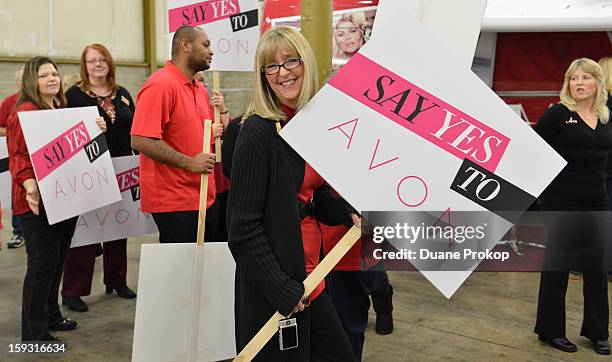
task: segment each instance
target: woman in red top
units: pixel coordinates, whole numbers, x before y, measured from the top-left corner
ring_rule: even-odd
[[[8,118],[7,136],[9,157],[9,168],[12,178],[12,190],[13,214],[19,217],[26,241],[27,267],[23,288],[22,305],[22,341],[59,341],[57,337],[50,335],[49,330],[67,331],[76,328],[78,322],[63,317],[58,304],[58,291],[63,269],[63,261],[75,229],[77,217],[72,218],[49,226],[41,199],[33,168],[18,117],[18,113],[37,110],[64,108],[66,104],[57,67],[49,57],[34,57],[26,63],[18,101],[15,109]]]

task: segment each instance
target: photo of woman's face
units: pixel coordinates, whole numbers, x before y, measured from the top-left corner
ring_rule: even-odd
[[[337,44],[340,51],[346,54],[353,54],[359,50],[363,44],[363,34],[360,28],[356,26],[351,22],[347,21],[342,21],[337,24],[334,31],[335,40]]]

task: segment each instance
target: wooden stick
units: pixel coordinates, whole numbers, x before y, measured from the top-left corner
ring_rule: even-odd
[[[197,236],[197,241],[195,246],[192,273],[192,280],[190,302],[188,314],[187,347],[187,362],[195,362],[197,357],[199,334],[200,312],[200,302],[202,286],[202,276],[204,264],[204,249],[203,245],[205,232],[205,226],[208,186],[208,174],[202,174],[201,177]],[[207,118],[204,122],[203,143],[202,152],[206,153],[210,152],[211,125],[212,121]]]
[[[360,228],[353,226],[343,237],[329,253],[309,275],[304,281],[305,293],[307,295],[311,294],[317,286],[357,241],[361,236],[361,232]],[[278,329],[278,320],[285,318],[277,311],[251,340],[234,360],[234,362],[247,362],[252,360],[257,354],[274,335]]]
[[[215,137],[215,145],[216,161],[217,163],[222,162],[221,151],[221,147],[222,141],[220,136]],[[218,71],[213,71],[213,90],[218,92],[220,88],[220,84],[219,73]],[[214,106],[214,125],[217,125],[221,124],[220,119],[220,111],[219,106]]]
[[[205,228],[206,210],[208,187],[208,174],[202,174],[201,177],[200,191],[199,210],[198,220],[197,241],[196,245],[200,246],[203,245],[204,239]],[[207,118],[204,122],[203,152],[204,153],[210,153],[210,149],[211,127],[212,121]]]

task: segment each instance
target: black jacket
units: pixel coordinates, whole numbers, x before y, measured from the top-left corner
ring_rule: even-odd
[[[135,109],[135,105],[129,92],[120,85],[113,100],[116,114],[114,123],[112,123],[110,118],[106,112],[98,105],[97,100],[84,93],[77,84],[71,87],[66,93],[68,107],[74,107],[97,106],[99,114],[105,119],[107,128],[105,135],[111,157],[126,156],[134,154],[131,147],[130,133]]]
[[[238,335],[237,347],[240,351],[276,311],[287,316],[300,300],[304,292],[303,281],[306,276],[304,251],[301,233],[301,222],[297,196],[303,182],[305,169],[304,160],[278,135],[274,122],[253,115],[245,121],[240,130],[233,155],[231,174],[232,185],[228,196],[227,218],[229,247],[236,261],[237,282],[236,287],[236,315]],[[278,337],[273,337],[255,359],[262,361],[310,361],[309,335],[310,321],[309,308],[303,312],[297,314],[299,347],[280,352]],[[351,220],[344,200],[330,192],[322,192],[320,209],[335,209],[336,219]]]

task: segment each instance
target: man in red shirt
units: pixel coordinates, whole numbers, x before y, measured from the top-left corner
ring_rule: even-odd
[[[165,67],[151,75],[137,95],[136,107],[131,134],[132,148],[141,152],[140,180],[141,192],[141,207],[143,211],[152,213],[159,230],[161,243],[182,242],[195,242],[197,238],[197,230],[199,203],[200,174],[208,174],[208,179],[206,233],[207,239],[215,233],[218,212],[214,206],[215,198],[215,183],[213,169],[215,161],[214,154],[202,152],[203,132],[203,123],[205,119],[212,119],[209,109],[209,97],[205,89],[194,77],[197,72],[209,68],[213,53],[208,35],[199,27],[183,26],[175,32],[172,43],[172,59],[166,62]],[[214,134],[209,142],[214,143]]]
[[[19,98],[19,92],[9,95],[0,105],[0,136],[6,136],[6,130],[8,117],[12,111]],[[19,221],[17,217],[13,216],[12,218],[13,234],[12,239],[7,242],[8,248],[18,248],[24,245],[25,242]],[[21,86],[21,82],[24,69],[23,64],[15,73],[15,83],[18,90]]]
[[[8,117],[10,113],[14,107],[19,97],[19,91],[12,94],[5,98],[3,102],[0,105],[0,136],[6,136],[6,130]],[[18,90],[21,86],[21,82],[24,69],[23,64],[15,73],[15,84]]]

